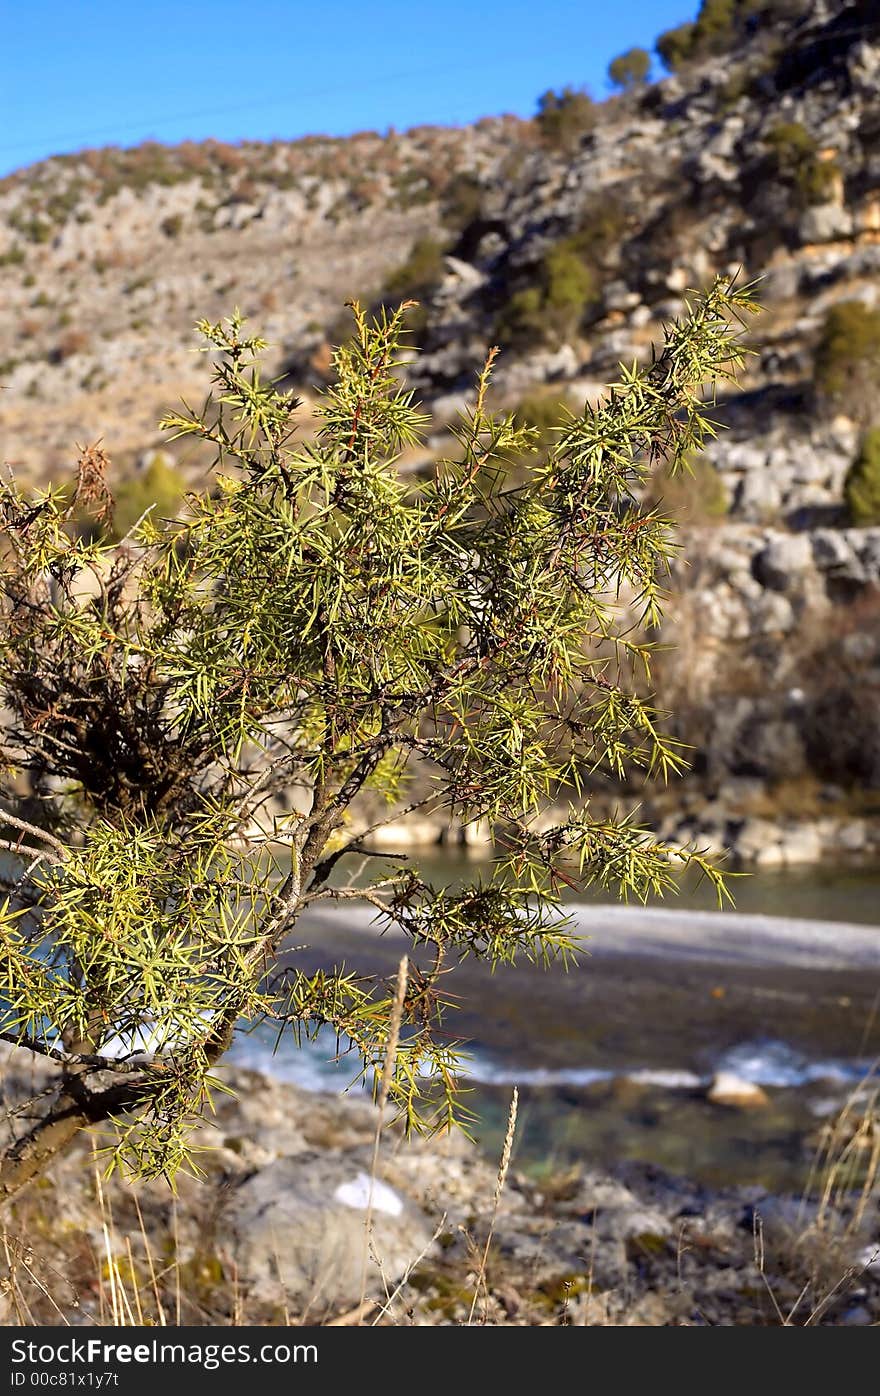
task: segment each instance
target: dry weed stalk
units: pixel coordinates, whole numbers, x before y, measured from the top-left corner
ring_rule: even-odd
[[[473,1297],[468,1319],[468,1327],[472,1324],[474,1314],[481,1287],[485,1290],[484,1322],[488,1305],[488,1290],[486,1284],[486,1271],[489,1252],[494,1233],[499,1205],[509,1168],[516,1127],[518,1104],[518,1087],[514,1087],[508,1114],[507,1126],[497,1178],[493,1201],[493,1207],[489,1230],[476,1277]]]
[[[373,1202],[385,1113],[396,1066],[408,979],[408,957],[404,955],[399,964],[395,995],[390,1014],[388,1035],[378,1096],[376,1128],[374,1135],[366,1215],[359,1305],[364,1306],[366,1295],[368,1262],[372,1251],[373,1217]]]

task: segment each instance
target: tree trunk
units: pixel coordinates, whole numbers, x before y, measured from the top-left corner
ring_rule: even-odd
[[[78,1133],[91,1122],[81,1103],[68,1094],[62,1092],[46,1116],[38,1122],[10,1148],[0,1160],[0,1205],[8,1202],[29,1182],[46,1169],[56,1156],[66,1150]]]
[[[62,1085],[60,1093],[45,1115],[39,1120],[0,1157],[0,1207],[9,1202],[33,1179],[43,1173],[57,1157],[65,1153],[82,1130],[93,1124],[98,1123],[144,1099],[144,1082],[127,1083],[96,1093],[87,1090],[82,1083],[68,1078]]]

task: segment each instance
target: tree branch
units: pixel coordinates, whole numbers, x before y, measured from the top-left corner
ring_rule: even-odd
[[[8,824],[47,843],[59,853],[59,861],[66,857],[68,851],[65,845],[57,838],[39,827],[12,814],[6,810],[0,808],[0,824]]]

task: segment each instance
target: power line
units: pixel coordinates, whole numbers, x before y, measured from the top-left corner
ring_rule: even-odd
[[[94,139],[145,130],[155,123],[200,120],[277,107],[293,100],[310,100],[335,96],[342,92],[359,92],[387,86],[405,79],[456,75],[473,71],[483,71],[484,63],[464,65],[457,64],[442,68],[408,69],[402,72],[383,75],[370,81],[355,84],[349,83],[297,92],[292,99],[287,97],[270,98],[248,103],[159,116],[79,132],[50,135],[38,134],[28,140],[0,144],[0,153],[12,152],[41,144],[78,146],[82,143]]]

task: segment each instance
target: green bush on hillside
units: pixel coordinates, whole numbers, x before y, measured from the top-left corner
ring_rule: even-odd
[[[627,226],[627,212],[621,201],[611,191],[599,199],[595,199],[582,212],[575,230],[567,241],[571,249],[595,265],[602,266],[619,245]]]
[[[408,300],[419,303],[408,315],[408,325],[411,332],[421,335],[427,324],[427,312],[424,302],[430,299],[437,290],[445,275],[445,246],[434,239],[425,237],[416,240],[406,261],[388,276],[384,284],[382,299],[386,304]]]
[[[576,332],[589,304],[596,301],[599,287],[596,274],[579,253],[568,241],[563,241],[546,254],[543,265],[544,308],[547,315],[549,332],[560,339]]]
[[[655,49],[663,64],[669,71],[677,71],[693,54],[695,23],[687,22],[660,34],[655,42]]]
[[[870,308],[859,300],[840,302],[829,310],[816,352],[814,378],[816,392],[822,401],[856,420],[871,424],[880,413],[880,310]]]
[[[187,487],[183,475],[164,452],[157,452],[144,469],[124,479],[115,490],[115,505],[111,536],[121,539],[152,505],[155,522],[178,517]]]
[[[458,232],[462,230],[480,216],[484,194],[484,190],[479,180],[468,172],[460,172],[455,175],[446,188],[442,201],[443,220],[446,226]]]
[[[661,33],[656,40],[655,49],[668,71],[675,71],[687,63],[726,53],[749,32],[750,27],[764,17],[771,20],[776,15],[793,15],[807,10],[811,0],[702,0],[696,19]]]
[[[821,204],[828,201],[838,177],[838,169],[834,161],[820,159],[818,143],[801,123],[788,122],[775,125],[768,133],[764,140],[770,152],[774,176],[796,193],[799,203],[803,205]]]
[[[627,226],[627,213],[623,204],[611,194],[586,206],[574,231],[554,245],[532,269],[533,283],[515,291],[499,315],[495,331],[502,344],[526,347],[543,343],[558,345],[577,333],[591,308],[598,304],[602,272],[620,244]]]
[[[597,274],[577,249],[577,240],[571,238],[560,241],[545,254],[535,271],[535,283],[514,293],[501,313],[496,324],[496,334],[502,344],[523,347],[545,344],[558,345],[577,333],[589,306],[598,300],[599,282]]]
[[[880,427],[873,427],[866,432],[857,457],[849,471],[844,484],[844,496],[852,524],[857,527],[863,527],[880,525]]]
[[[718,470],[707,456],[698,454],[684,461],[681,468],[673,472],[664,466],[655,473],[645,499],[646,506],[659,508],[663,513],[684,524],[705,524],[719,521],[729,513],[731,501],[727,488]]]
[[[595,103],[586,91],[567,86],[558,93],[548,89],[538,100],[538,109],[535,120],[541,135],[547,145],[570,152],[576,149],[584,135],[593,129],[596,119]]]
[[[633,47],[612,60],[608,68],[608,76],[613,85],[624,91],[630,91],[645,83],[649,77],[651,66],[651,55],[643,48]]]

